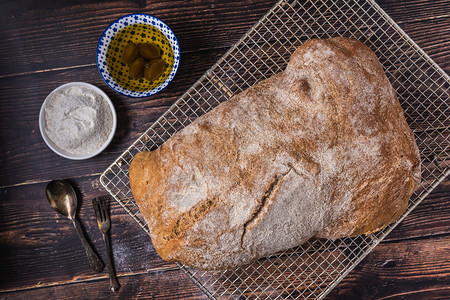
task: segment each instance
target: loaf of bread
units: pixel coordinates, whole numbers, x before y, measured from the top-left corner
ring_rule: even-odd
[[[419,151],[395,93],[374,53],[362,43],[346,38],[334,38],[324,40],[314,39],[303,44],[293,54],[285,70],[249,88],[197,119],[172,137],[156,150],[137,154],[130,165],[129,174],[133,195],[149,227],[154,247],[163,259],[206,270],[230,269],[268,255],[300,245],[312,237],[332,239],[371,233],[383,228],[400,217],[405,210],[410,197],[420,182],[420,162]]]

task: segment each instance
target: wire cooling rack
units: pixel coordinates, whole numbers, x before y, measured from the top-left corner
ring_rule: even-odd
[[[374,1],[355,0],[331,1],[280,1],[261,19],[159,119],[111,165],[100,177],[101,184],[123,207],[145,232],[150,232],[133,199],[129,185],[128,168],[135,154],[144,150],[152,150],[164,143],[167,139],[206,112],[257,82],[283,70],[294,50],[308,39],[344,36],[360,40],[372,49],[380,60],[389,79],[396,91],[408,122],[415,135],[420,151],[422,163],[422,182],[419,189],[412,196],[406,213],[396,222],[379,232],[366,236],[339,239],[334,241],[313,239],[301,246],[233,270],[219,273],[206,272],[179,265],[182,270],[211,298],[271,298],[323,298],[412,210],[450,173],[450,139],[449,78],[395,23]]]

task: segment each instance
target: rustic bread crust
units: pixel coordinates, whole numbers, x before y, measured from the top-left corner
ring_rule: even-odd
[[[301,244],[312,237],[333,239],[370,233],[381,229],[398,218],[406,209],[408,200],[420,182],[420,161],[418,149],[395,93],[374,53],[362,43],[344,37],[324,40],[314,39],[305,43],[295,51],[285,71],[259,83],[220,105],[179,132],[156,150],[137,154],[129,169],[131,187],[136,201],[149,226],[154,247],[163,259],[207,270],[229,269],[251,261]]]

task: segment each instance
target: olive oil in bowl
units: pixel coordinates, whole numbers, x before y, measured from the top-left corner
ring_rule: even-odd
[[[148,24],[134,24],[125,27],[116,33],[112,39],[107,49],[106,56],[106,61],[108,70],[114,80],[121,86],[131,91],[139,92],[143,92],[151,90],[162,84],[167,78],[171,72],[174,65],[174,57],[172,48],[170,42],[162,32],[155,27]],[[135,79],[129,76],[129,66],[122,62],[122,55],[125,48],[131,42],[136,44],[151,43],[157,45],[161,50],[161,58],[166,63],[166,67],[163,73],[159,77],[152,81],[147,80],[143,77],[138,79]]]

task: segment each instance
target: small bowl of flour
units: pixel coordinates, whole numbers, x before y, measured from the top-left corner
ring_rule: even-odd
[[[39,118],[39,125],[42,136],[48,147],[60,156],[70,159],[78,160],[87,159],[95,156],[102,152],[109,144],[113,138],[116,129],[117,121],[116,113],[113,104],[107,95],[100,89],[93,85],[82,82],[71,82],[58,87],[49,94],[44,101],[41,108]]]

